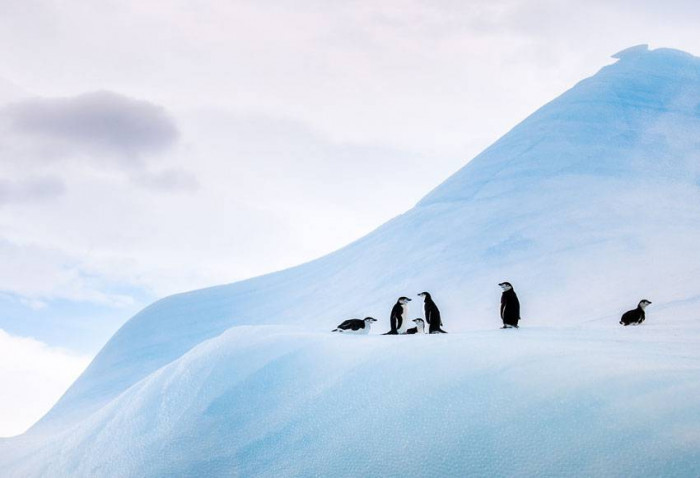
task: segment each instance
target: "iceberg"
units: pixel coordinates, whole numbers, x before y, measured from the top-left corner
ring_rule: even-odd
[[[700,456],[700,253],[700,59],[684,52],[639,46],[615,54],[617,60],[536,111],[421,200],[415,207],[343,249],[298,267],[245,281],[171,296],[152,304],[125,323],[52,410],[23,436],[0,441],[0,466],[7,476],[123,477],[128,476],[388,476],[700,476]],[[414,297],[410,314],[422,317],[418,292],[429,290],[441,311],[447,335],[379,336],[388,326],[388,313],[399,295]],[[498,282],[511,281],[521,298],[522,320],[520,330],[500,330]],[[329,333],[341,320],[367,316],[379,319],[369,336],[349,336]],[[618,317],[644,297],[652,300],[644,325],[621,328]]]

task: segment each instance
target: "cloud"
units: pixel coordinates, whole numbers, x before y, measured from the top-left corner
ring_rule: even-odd
[[[13,336],[0,329],[0,387],[4,391],[0,396],[0,437],[13,436],[22,433],[44,415],[86,367],[90,361],[89,357],[70,353],[62,349],[52,347],[31,338]]]
[[[66,98],[33,98],[9,104],[3,108],[2,113],[9,126],[10,132],[49,143],[64,154],[79,154],[95,157],[109,156],[127,164],[139,164],[143,155],[160,152],[173,145],[179,134],[174,121],[162,107],[146,101],[134,99],[108,91],[99,91]]]
[[[0,77],[0,104],[4,104],[11,101],[15,101],[21,98],[25,97],[30,96],[24,89],[12,82],[5,78]]]
[[[11,181],[0,178],[0,206],[9,203],[20,203],[40,201],[46,200],[60,195],[65,192],[65,185],[60,179],[53,177],[34,177],[18,181]]]
[[[173,191],[196,191],[199,187],[199,183],[195,175],[187,171],[176,169],[165,169],[165,170],[154,172],[144,172],[135,177],[135,181],[142,186],[150,190]]]
[[[135,99],[109,91],[96,91],[75,96],[57,98],[33,97],[17,100],[0,107],[0,200],[0,204],[32,201],[62,194],[76,175],[110,175],[119,181],[125,176],[136,184],[153,191],[195,190],[199,184],[193,174],[173,164],[172,155],[168,158],[168,164],[162,164],[162,153],[171,151],[181,135],[174,119],[163,107],[152,102]]]
[[[130,306],[133,302],[132,296],[111,291],[120,287],[118,281],[93,272],[86,257],[77,257],[69,252],[34,244],[20,244],[9,241],[0,236],[0,262],[3,266],[0,270],[0,292],[13,294],[38,307],[45,300],[60,298],[72,301],[106,305],[110,307],[121,308]]]

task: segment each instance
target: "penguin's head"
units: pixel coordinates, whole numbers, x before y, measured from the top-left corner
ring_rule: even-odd
[[[376,322],[378,321],[372,317],[366,317],[364,320],[365,323],[369,323]]]
[[[426,291],[424,292],[422,292],[416,295],[420,296],[418,297],[422,297],[426,299],[431,298],[431,295]]]
[[[398,303],[402,304],[406,304],[406,303],[411,301],[411,299],[406,297],[401,297],[398,299]]]
[[[645,299],[641,300],[638,304],[640,308],[644,309],[653,302],[650,301]]]
[[[503,291],[507,291],[512,289],[512,285],[508,282],[503,282],[498,284],[502,289]]]
[[[413,319],[413,322],[417,324],[415,325],[423,325],[424,323],[423,319],[419,318],[415,318],[417,319]]]

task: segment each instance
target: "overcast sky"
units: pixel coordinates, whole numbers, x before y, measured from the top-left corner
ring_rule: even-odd
[[[611,54],[638,43],[679,48],[700,55],[700,7],[696,1],[548,1],[544,0],[344,1],[86,1],[0,0],[0,352],[0,436],[22,432],[50,406],[121,323],[147,304],[166,294],[229,282],[291,266],[337,249],[404,211],[531,112],[612,61]]]

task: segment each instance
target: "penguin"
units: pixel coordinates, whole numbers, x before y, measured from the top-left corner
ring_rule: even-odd
[[[413,319],[413,321],[416,325],[416,327],[411,328],[407,329],[406,334],[424,334],[425,332],[423,319],[419,318],[415,318],[417,319]]]
[[[520,304],[512,285],[508,282],[503,282],[499,284],[503,291],[501,298],[500,315],[503,322],[503,329],[510,328],[518,328],[518,322],[520,319]]]
[[[408,306],[407,304],[412,300],[409,298],[401,296],[392,308],[390,318],[390,326],[391,330],[383,335],[390,335],[405,334],[408,327],[407,318]]]
[[[429,334],[444,333],[448,333],[442,329],[443,324],[442,322],[440,312],[433,300],[431,296],[428,292],[423,292],[417,295],[424,298],[424,309],[426,322],[429,324]]]
[[[360,334],[367,335],[370,331],[372,322],[376,322],[376,319],[371,317],[367,317],[364,319],[352,319],[346,320],[339,325],[332,331],[335,332],[347,333],[356,334]]]
[[[638,304],[637,308],[626,312],[623,314],[619,323],[624,326],[633,325],[639,325],[645,321],[645,308],[652,302],[643,298]]]

